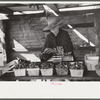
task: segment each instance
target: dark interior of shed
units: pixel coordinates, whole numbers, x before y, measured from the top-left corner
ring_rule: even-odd
[[[100,32],[100,28],[99,27],[100,23],[99,19],[100,13],[99,14],[100,8],[100,4],[98,3],[93,3],[85,4],[87,3],[71,4],[67,4],[69,3],[63,4],[58,3],[56,4],[41,4],[27,3],[19,4],[15,3],[17,4],[0,4],[0,13],[3,13],[4,15],[1,14],[0,27],[1,39],[2,47],[1,54],[3,54],[3,60],[4,64],[6,62],[8,63],[17,58],[17,57],[26,60],[39,61],[39,55],[44,44],[45,39],[48,33],[46,32],[47,33],[44,32],[46,25],[47,27],[46,16],[48,16],[48,12],[52,14],[52,16],[61,16],[64,21],[63,26],[62,24],[62,29],[67,30],[71,38],[72,42],[74,46],[74,52],[77,59],[78,60],[82,60],[83,62],[85,54],[95,53],[95,54],[100,56],[100,46],[99,48],[100,40],[99,36]],[[90,78],[84,77],[86,78],[80,78],[79,80],[82,80]],[[31,78],[27,77],[27,81],[28,80]],[[96,80],[96,77],[90,77],[93,78]],[[7,76],[3,77],[6,78]],[[76,79],[77,81],[78,79],[78,78]],[[35,77],[38,78],[40,77]],[[5,15],[5,19],[4,17]]]
[[[95,17],[96,11],[98,14],[99,8],[99,4],[61,4],[57,3],[59,4],[2,4],[0,5],[1,11],[7,15],[9,19],[1,21],[1,29],[3,26],[3,30],[5,34],[6,47],[7,57],[7,62],[9,62],[17,57],[19,57],[23,59],[28,59],[21,55],[28,54],[33,54],[39,57],[39,54],[44,43],[46,34],[43,31],[43,30],[47,24],[46,21],[46,17],[45,19],[47,12],[48,12],[44,6],[46,6],[52,9],[55,13],[53,14],[51,15],[56,16],[55,14],[56,13],[63,18],[65,23],[62,24],[65,24],[61,27],[65,30],[67,30],[72,40],[74,47],[75,57],[76,55],[77,59],[84,59],[84,54],[92,52],[95,52],[96,39],[95,39],[97,34],[96,27],[93,25],[97,23],[95,21]],[[35,12],[38,11],[38,13]]]

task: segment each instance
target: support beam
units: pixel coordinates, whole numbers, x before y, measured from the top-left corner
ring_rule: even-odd
[[[0,13],[11,14],[13,14],[13,10],[10,9],[6,7],[2,7],[1,9],[0,7]]]
[[[100,5],[96,5],[94,6],[89,6],[83,7],[79,7],[67,8],[59,9],[59,11],[55,10],[57,11],[53,10],[60,16],[65,16],[78,15],[82,15],[88,13],[95,13],[96,11],[100,11]],[[36,15],[39,17],[42,17],[47,15],[43,12],[45,11],[43,9],[41,15],[43,16],[38,16],[39,13],[35,14]],[[30,13],[28,14],[33,14],[34,11]],[[24,15],[26,14],[21,13]],[[48,7],[47,4],[46,6]],[[11,15],[13,15],[12,13]],[[19,13],[18,15],[20,15]],[[24,12],[25,12],[25,11],[24,10]],[[9,13],[9,15],[10,15],[10,14]],[[54,15],[53,14],[53,16],[54,16]]]
[[[78,35],[81,39],[88,43],[89,43],[89,40],[85,37],[78,31],[71,26],[70,24],[66,25],[71,29],[72,29],[72,31]],[[95,46],[91,41],[90,44],[91,46]]]
[[[94,23],[92,22],[90,23],[82,23],[76,24],[72,24],[70,25],[74,28],[87,28],[94,27]],[[61,27],[64,29],[71,29],[67,26],[67,22],[66,24]],[[45,27],[43,30],[44,32],[49,31],[49,29],[48,31]]]
[[[99,55],[100,58],[100,12],[95,12],[94,16],[95,15],[94,25],[95,25],[97,35],[96,38],[95,43],[96,41],[96,54]]]
[[[92,22],[90,23],[82,23],[76,24],[72,24],[70,25],[74,28],[83,28],[94,27],[94,23]],[[62,27],[68,29],[70,28],[66,26],[66,24]]]
[[[55,12],[58,11],[60,10],[56,8],[55,5],[43,5],[44,9],[48,12],[51,13],[56,16],[60,16]]]
[[[0,48],[2,51],[1,51],[1,54],[3,58],[2,58],[2,66],[4,66],[5,63],[6,63],[7,60],[7,56],[6,56],[6,43],[5,43],[5,33],[2,31],[2,28],[5,28],[3,27],[3,22],[1,21],[0,23],[1,23],[2,26],[0,26]],[[1,66],[1,64],[0,65]],[[1,60],[1,59],[0,59]],[[0,63],[1,63],[1,62]]]
[[[95,5],[91,6],[79,7],[67,8],[59,9],[60,12],[73,11],[79,11],[90,10],[94,10],[92,9],[96,10],[94,9],[100,9],[100,5]]]

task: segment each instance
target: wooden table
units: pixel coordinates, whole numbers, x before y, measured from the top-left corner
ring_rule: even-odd
[[[0,79],[2,81],[17,81],[15,80],[23,81],[38,80],[39,80],[39,79],[43,81],[43,80],[48,81],[46,80],[53,81],[67,81],[65,80],[70,81],[100,81],[100,77],[94,72],[96,71],[88,71],[90,72],[85,72],[83,77],[71,77],[70,75],[64,76],[52,75],[54,76],[40,76],[42,75],[38,76],[27,76],[29,75],[25,76],[15,77],[13,72],[9,73],[7,73],[1,76]]]

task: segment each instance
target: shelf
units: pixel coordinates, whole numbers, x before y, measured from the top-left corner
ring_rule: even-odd
[[[52,81],[58,80],[59,81],[63,81],[67,80],[72,81],[100,81],[100,77],[94,72],[96,71],[88,71],[90,72],[85,72],[83,77],[71,77],[70,75],[64,76],[52,75],[54,76],[40,76],[42,75],[38,76],[25,76],[15,77],[13,72],[9,73],[7,73],[1,76],[0,79],[2,81],[17,81],[15,80],[24,81],[29,81],[33,79],[37,80],[38,79],[44,80],[48,80],[48,79]]]

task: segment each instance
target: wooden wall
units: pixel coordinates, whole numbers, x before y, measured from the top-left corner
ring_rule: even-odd
[[[46,17],[33,17],[32,15],[28,15],[26,16],[19,16],[9,17],[11,18],[7,21],[5,21],[6,26],[5,31],[6,29],[6,38],[8,57],[8,61],[10,61],[16,58],[16,57],[20,57],[24,58],[19,54],[24,53],[33,53],[37,56],[39,56],[39,54],[44,43],[45,39],[45,35],[42,31],[43,29],[47,24],[45,18]],[[82,26],[75,27],[77,28],[74,29],[76,29],[82,34],[95,44],[95,33],[96,35],[95,29],[93,25],[90,28],[89,26],[83,27],[88,23],[94,23],[94,17],[93,15],[89,16],[81,15],[77,15],[79,16],[67,16],[69,17],[64,16],[63,19],[64,19],[66,24],[69,23],[67,24],[75,25],[79,24],[80,25],[82,24]],[[85,42],[77,36],[71,29],[68,29],[67,25],[64,25],[63,28],[64,30],[68,31],[73,43],[73,45],[76,44],[81,45]],[[21,50],[23,51],[18,52],[14,50],[15,46],[14,41],[15,41],[29,51],[26,51],[28,52]],[[18,48],[18,45],[17,46]]]
[[[34,18],[31,16],[26,16],[24,17],[20,16],[16,16],[18,17],[14,17],[7,21],[7,26],[6,24],[7,28],[6,35],[8,37],[7,42],[8,46],[9,44],[8,49],[8,56],[10,55],[9,61],[10,60],[15,59],[16,56],[20,57],[22,56],[18,54],[25,52],[23,53],[34,53],[32,52],[36,53],[34,54],[38,56],[40,52],[41,48],[42,48],[45,40],[45,35],[42,31],[42,30],[46,25],[45,19],[44,17],[40,18]],[[29,51],[27,52],[23,51],[25,50],[18,51],[18,52],[13,49],[14,48],[16,48],[15,44],[16,45],[17,45],[17,48],[19,44],[20,45],[26,49],[27,50]],[[16,44],[14,42],[15,40],[17,44],[18,43],[18,45]],[[39,53],[36,52],[38,52],[39,50]]]

